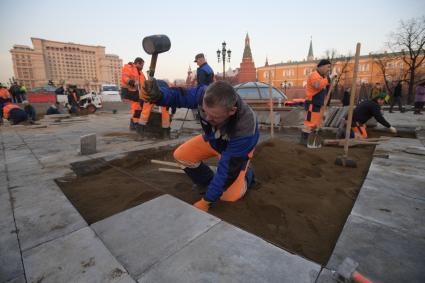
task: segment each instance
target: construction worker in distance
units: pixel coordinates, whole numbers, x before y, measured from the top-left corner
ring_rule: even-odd
[[[144,102],[141,114],[139,121],[138,134],[143,135],[146,124],[148,123],[151,112],[155,104],[147,102],[147,98],[141,91],[140,98]],[[165,107],[161,106],[160,108],[161,114],[161,118],[162,122],[161,123],[163,135],[163,137],[168,137],[170,133],[170,114],[168,108],[169,107]]]
[[[15,125],[25,121],[27,121],[28,117],[25,111],[22,109],[17,105],[10,102],[8,102],[3,105],[0,115],[1,120],[3,117],[8,120],[9,120],[12,125]]]
[[[198,64],[197,73],[197,84],[200,85],[207,85],[211,84],[214,80],[214,73],[212,69],[208,64],[206,61],[203,53],[200,53],[195,56],[195,58],[194,62]]]
[[[217,81],[208,86],[203,85],[192,88],[169,88],[159,87],[155,80],[145,82],[143,91],[150,101],[158,105],[182,108],[198,109],[201,125],[205,134],[193,137],[177,148],[174,152],[174,157],[177,162],[185,166],[184,171],[191,179],[194,184],[193,188],[198,189],[201,193],[205,192],[202,198],[193,206],[207,212],[211,204],[219,200],[234,202],[243,197],[250,186],[253,182],[254,176],[249,164],[259,137],[259,132],[256,114],[239,96],[231,85],[224,81]],[[212,157],[219,158],[216,173],[202,161]]]
[[[203,85],[209,86],[214,80],[214,72],[210,66],[207,62],[203,53],[200,53],[195,56],[195,58],[194,62],[198,65],[196,77],[197,83],[198,86]],[[199,119],[197,111],[195,109],[191,109],[193,114],[196,119]]]
[[[142,109],[143,102],[140,98],[140,87],[144,83],[145,77],[142,71],[144,64],[144,60],[138,56],[134,61],[124,65],[122,69],[121,86],[121,95],[124,100],[130,101],[131,107],[131,116],[130,120],[129,129],[134,131],[138,129],[138,124]]]
[[[383,91],[377,95],[371,100],[367,100],[362,102],[354,109],[352,122],[351,133],[350,138],[363,139],[367,138],[366,124],[369,119],[373,117],[381,124],[388,129],[391,133],[396,134],[397,132],[396,128],[392,127],[388,121],[384,118],[381,111],[381,107],[389,98]]]
[[[80,112],[78,100],[79,102],[78,96],[76,90],[76,86],[71,86],[69,87],[68,88],[68,92],[67,97],[68,103],[70,107],[69,111],[72,115],[73,112],[74,114]]]
[[[2,83],[0,83],[0,117],[4,117],[3,116],[3,107],[6,103],[10,103],[11,101],[11,96],[9,92],[5,86],[4,87]],[[2,118],[0,120],[0,124],[2,124]]]
[[[316,70],[310,74],[307,80],[306,89],[306,96],[305,103],[306,117],[304,121],[304,125],[301,133],[300,144],[306,145],[309,135],[313,130],[317,128],[320,122],[320,114],[322,110],[324,103],[325,98],[327,94],[327,88],[330,84],[330,80],[329,76],[331,68],[331,62],[326,59],[322,59],[318,64]]]
[[[5,103],[11,102],[11,97],[10,93],[6,87],[1,83],[0,84],[0,108],[2,108]]]

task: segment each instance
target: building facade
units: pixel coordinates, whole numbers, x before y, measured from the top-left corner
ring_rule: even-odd
[[[105,47],[101,46],[94,46],[53,41],[37,38],[31,38],[33,48],[21,45],[14,45],[10,52],[12,57],[15,80],[24,85],[29,89],[46,85],[50,79],[56,85],[66,84],[64,85],[73,84],[88,90],[99,90],[101,84],[115,84],[119,85],[121,75],[122,61],[117,55],[105,54]]]
[[[307,60],[299,61],[290,61],[286,63],[272,64],[269,65],[268,62],[262,67],[257,68],[257,72],[258,80],[267,83],[269,82],[269,72],[271,72],[272,82],[275,87],[279,87],[286,90],[288,88],[304,88],[307,82],[308,77],[315,69],[320,60],[313,57],[312,42],[310,44]],[[384,76],[382,70],[382,65],[385,68],[387,81],[394,81],[403,79],[407,73],[408,65],[402,59],[401,54],[391,53],[382,53],[384,54],[366,55],[360,56],[357,83],[371,85],[375,83],[380,83],[384,86]],[[332,59],[332,67],[335,72],[340,75],[339,85],[345,87],[351,86],[353,74],[354,62],[354,57],[348,58],[342,57]],[[425,63],[418,70],[419,74],[425,72]],[[382,59],[380,62],[376,59],[378,55]]]

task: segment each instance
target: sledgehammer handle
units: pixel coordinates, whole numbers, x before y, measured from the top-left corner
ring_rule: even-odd
[[[158,56],[158,53],[153,53],[155,54],[152,54],[150,65],[148,73],[148,79],[151,80],[155,77],[154,76],[157,60]]]

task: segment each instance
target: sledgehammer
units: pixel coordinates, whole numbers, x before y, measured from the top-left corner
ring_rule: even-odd
[[[347,283],[351,282],[360,283],[373,283],[371,280],[363,276],[363,275],[356,271],[358,265],[359,264],[352,259],[348,257],[343,261],[343,263],[338,267],[337,271],[332,272],[334,277],[338,282]]]
[[[170,49],[171,45],[170,39],[165,35],[152,35],[144,38],[142,43],[143,47],[143,48],[147,54],[152,55],[150,65],[148,72],[148,79],[151,80],[155,77],[154,76],[156,65],[158,54],[166,52]]]

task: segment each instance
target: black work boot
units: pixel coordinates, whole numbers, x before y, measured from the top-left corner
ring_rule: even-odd
[[[207,187],[214,176],[214,173],[209,166],[202,162],[201,163],[199,167],[193,168],[186,167],[183,169],[185,172],[191,179],[193,183],[200,187]]]
[[[170,137],[170,128],[162,128],[162,138],[165,139],[169,139]]]
[[[307,145],[308,137],[309,137],[309,133],[303,132],[301,132],[301,134],[299,144],[303,145]]]
[[[200,195],[204,195],[206,192],[208,188],[208,185],[194,184],[192,186],[192,190],[193,190],[199,193]]]
[[[145,131],[145,125],[139,124],[137,124],[136,127],[136,131],[139,135],[143,136],[143,135]]]
[[[137,123],[135,123],[131,120],[130,119],[129,130],[131,131],[135,131],[136,129],[136,127]]]

